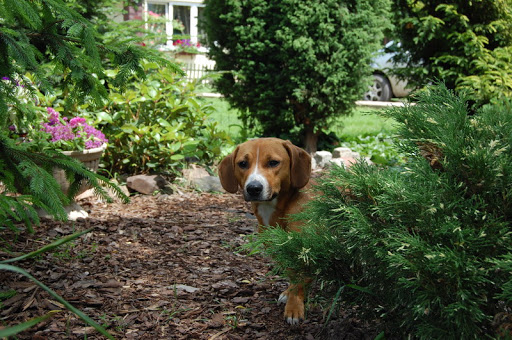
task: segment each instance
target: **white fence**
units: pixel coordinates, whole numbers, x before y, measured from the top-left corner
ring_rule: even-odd
[[[205,76],[209,73],[214,71],[214,65],[210,64],[185,63],[182,67],[186,74],[185,79],[188,81],[195,81]],[[206,78],[201,81],[202,84],[208,84],[212,79]]]

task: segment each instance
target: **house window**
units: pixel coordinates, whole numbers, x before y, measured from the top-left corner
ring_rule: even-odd
[[[173,45],[173,41],[186,39],[190,39],[191,43],[195,45],[200,43],[203,50],[202,44],[204,41],[205,33],[199,30],[198,25],[199,19],[202,15],[204,7],[202,0],[176,1],[154,0],[147,0],[145,3],[145,12],[147,16],[153,16],[167,19],[167,21],[160,23],[149,24],[148,28],[156,33],[165,32],[167,39],[165,45],[172,49]]]
[[[167,5],[163,4],[148,3],[146,7],[146,15],[158,20],[151,20],[148,24],[147,28],[151,31],[156,34],[157,38],[153,43],[160,45],[166,45],[168,40],[167,35],[168,37],[167,26],[165,20],[168,16],[168,9]]]

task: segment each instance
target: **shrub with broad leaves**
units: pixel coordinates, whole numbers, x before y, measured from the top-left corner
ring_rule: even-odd
[[[153,62],[144,63],[146,79],[134,82],[123,91],[113,86],[109,87],[109,100],[102,109],[88,112],[88,108],[82,108],[83,114],[91,117],[109,139],[109,145],[103,158],[103,168],[112,173],[135,173],[150,172],[173,173],[184,167],[186,161],[190,160],[209,165],[220,157],[222,147],[231,142],[227,134],[218,129],[217,123],[209,118],[209,113],[214,109],[211,105],[203,103],[194,92],[195,84],[185,82],[180,74],[175,73],[172,69],[163,68]],[[106,73],[112,77],[116,77],[116,71],[112,70]]]

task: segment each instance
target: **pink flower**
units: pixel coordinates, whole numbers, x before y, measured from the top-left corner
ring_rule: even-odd
[[[69,125],[73,128],[81,124],[86,124],[86,120],[84,118],[78,117],[74,117],[69,121]]]
[[[49,115],[49,121],[51,125],[57,124],[59,121],[59,113],[54,110],[53,108],[49,107],[47,107],[47,112]]]
[[[60,121],[59,114],[53,108],[49,107],[47,109],[48,115],[48,122],[43,123],[42,126],[41,131],[51,134],[51,142],[57,142],[68,141],[73,142],[73,145],[78,145],[82,144],[85,149],[95,148],[100,146],[108,141],[103,133],[91,126],[87,124],[85,118],[79,117],[75,117],[68,121],[67,116]]]

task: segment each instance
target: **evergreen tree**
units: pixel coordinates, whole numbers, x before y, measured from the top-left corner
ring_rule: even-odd
[[[232,105],[240,109],[242,120],[252,126],[257,121],[257,132],[265,136],[290,138],[303,144],[308,151],[316,151],[318,137],[328,125],[331,118],[350,112],[356,100],[361,98],[367,84],[366,79],[371,73],[370,66],[372,53],[377,50],[383,37],[383,30],[388,27],[388,0],[350,0],[346,1],[326,0],[312,2],[303,0],[265,1],[258,0],[242,1],[206,0],[203,24],[209,40],[209,56],[216,61],[217,70],[227,71],[215,85]],[[297,141],[297,135],[303,140]]]

